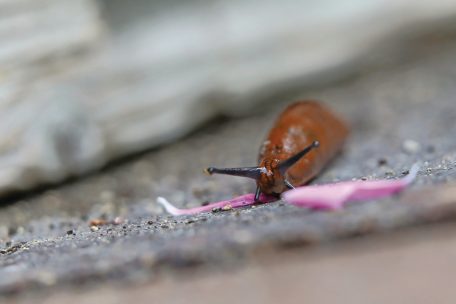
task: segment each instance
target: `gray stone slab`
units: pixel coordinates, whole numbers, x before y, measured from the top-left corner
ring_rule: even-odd
[[[69,286],[98,282],[122,281],[135,282],[147,280],[165,273],[198,268],[211,269],[238,266],[248,262],[250,255],[274,249],[308,245],[377,232],[388,232],[405,227],[454,219],[456,212],[456,143],[454,136],[456,129],[456,88],[453,83],[456,76],[455,43],[441,41],[436,47],[422,47],[413,54],[407,54],[410,59],[398,66],[373,68],[347,81],[312,90],[300,89],[272,98],[270,104],[251,116],[230,120],[219,119],[181,141],[137,156],[110,166],[100,173],[28,196],[13,199],[0,210],[1,235],[0,252],[0,294],[16,294],[32,287]],[[381,200],[354,204],[339,212],[319,212],[296,208],[280,202],[232,211],[174,218],[163,213],[155,201],[156,196],[164,196],[179,206],[196,206],[203,202],[227,198],[254,190],[254,183],[240,178],[202,175],[202,169],[208,165],[227,166],[255,165],[258,146],[274,118],[287,103],[299,98],[317,98],[325,101],[344,115],[352,124],[352,135],[344,151],[313,183],[365,178],[369,179],[401,177],[416,161],[422,166],[415,184],[402,195]],[[124,223],[103,225],[96,231],[90,230],[89,221],[96,218],[111,220],[119,216],[125,219]]]

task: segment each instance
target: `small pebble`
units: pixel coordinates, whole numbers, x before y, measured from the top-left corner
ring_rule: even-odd
[[[123,223],[124,221],[124,219],[118,216],[118,217],[115,218],[112,223],[115,225],[118,225]]]
[[[387,159],[383,158],[379,158],[381,159],[378,159],[377,164],[378,162],[378,166],[383,166],[387,165],[388,161],[387,163]]]
[[[99,218],[95,219],[93,219],[89,222],[89,226],[100,226],[108,224],[107,220]]]
[[[385,176],[393,176],[394,175],[394,171],[389,170],[385,172]]]
[[[409,154],[415,154],[421,149],[421,145],[416,141],[414,140],[408,139],[404,141],[402,145],[402,149],[405,150],[403,151]]]
[[[94,232],[99,230],[99,227],[97,226],[92,226],[91,225],[90,230]]]
[[[72,230],[69,230],[65,233],[68,235],[74,235],[74,233],[75,235],[74,230],[70,229]]]
[[[222,211],[222,208],[218,207],[214,207],[212,210],[213,213],[216,213]]]
[[[232,210],[233,209],[232,206],[228,204],[228,205],[223,206],[221,209],[221,210],[226,211]]]

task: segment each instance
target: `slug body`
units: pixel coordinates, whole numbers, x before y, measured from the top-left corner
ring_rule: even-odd
[[[271,129],[266,139],[260,147],[258,167],[236,168],[225,168],[221,169],[210,167],[205,170],[210,174],[216,173],[247,177],[255,179],[257,183],[256,200],[258,200],[260,193],[271,195],[278,195],[286,190],[306,183],[321,171],[324,166],[339,152],[349,133],[348,126],[344,121],[322,104],[314,101],[301,101],[288,106],[280,115]]]

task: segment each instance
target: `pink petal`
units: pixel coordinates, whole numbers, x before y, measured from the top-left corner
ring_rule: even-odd
[[[255,204],[254,198],[254,194],[250,193],[228,200],[211,203],[207,205],[193,208],[185,209],[179,209],[174,206],[163,197],[158,197],[157,202],[163,206],[167,212],[173,215],[186,215],[195,214],[203,212],[211,212],[215,208],[221,208],[228,207],[235,208],[247,206]],[[262,194],[260,197],[260,201],[264,203],[275,201],[278,199],[275,197],[267,196]]]
[[[395,180],[359,181],[354,181],[342,182],[331,184],[312,186],[304,186],[282,193],[282,197],[285,201],[300,207],[304,207],[316,209],[323,209],[334,210],[342,208],[347,201],[355,201],[366,200],[384,197],[399,192],[409,185],[415,178],[419,169],[418,165],[414,165],[407,176],[401,179]],[[228,200],[211,203],[205,206],[186,209],[180,209],[175,207],[163,197],[158,197],[157,202],[163,206],[167,212],[173,215],[188,215],[206,212],[210,212],[215,208],[222,208],[226,207],[237,208],[255,204],[254,198],[254,194],[250,193]],[[278,199],[271,196],[262,195],[260,197],[260,201],[264,203],[272,202]]]
[[[282,193],[282,197],[285,201],[297,206],[318,209],[325,209],[334,210],[342,208],[344,204],[350,201],[357,201],[381,198],[399,192],[409,185],[415,178],[418,172],[419,167],[415,164],[410,170],[409,174],[404,178],[396,180],[358,181],[350,181],[331,184],[312,186],[304,186]]]

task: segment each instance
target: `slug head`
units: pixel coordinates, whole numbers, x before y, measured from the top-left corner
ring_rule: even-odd
[[[280,167],[280,162],[278,159],[270,158],[266,158],[261,161],[259,166],[262,170],[260,176],[256,181],[259,188],[261,192],[265,194],[278,196],[281,193],[287,190],[288,188],[285,183],[285,175],[281,172]]]
[[[313,149],[319,146],[319,141],[315,141],[301,151],[287,159],[281,161],[280,159],[268,158],[263,159],[258,167],[226,168],[218,168],[210,167],[204,170],[208,175],[216,174],[220,174],[247,177],[255,179],[257,183],[257,191],[255,197],[258,200],[260,193],[271,195],[278,195],[293,186],[285,179],[286,171]]]

